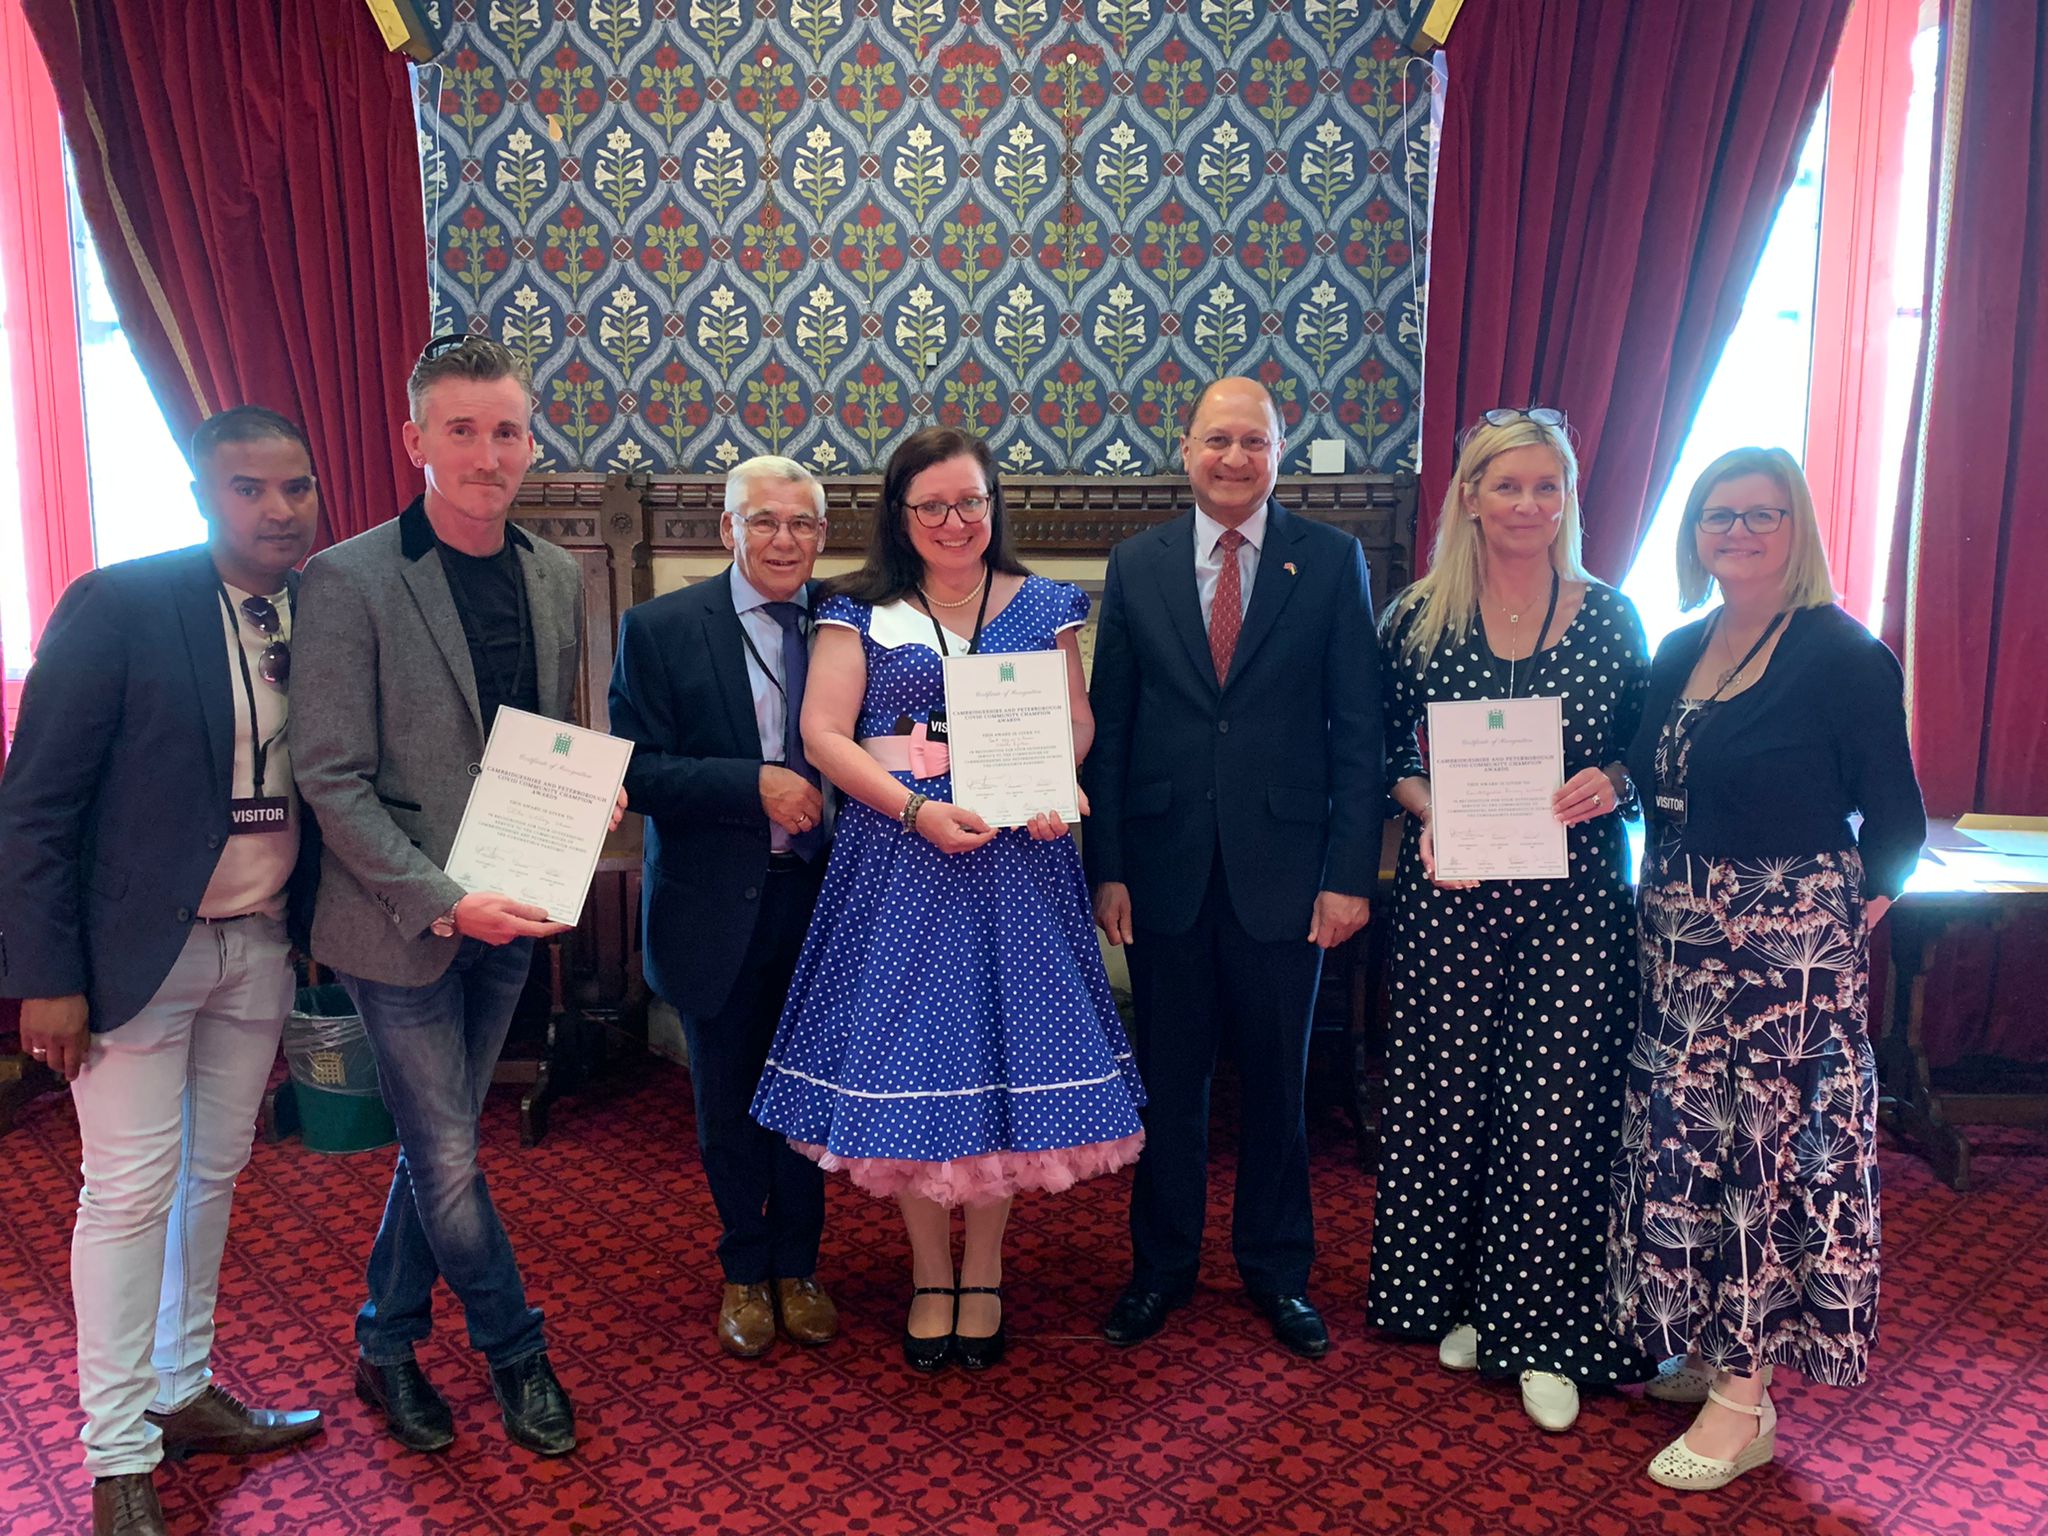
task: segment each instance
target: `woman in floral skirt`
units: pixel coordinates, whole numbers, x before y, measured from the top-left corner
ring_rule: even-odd
[[[1875,1336],[1880,1231],[1874,1058],[1867,1027],[1868,933],[1907,881],[1925,834],[1924,812],[1908,749],[1899,663],[1836,603],[1808,489],[1797,462],[1781,450],[1739,449],[1710,464],[1689,495],[1677,548],[1681,598],[1690,608],[1719,588],[1721,606],[1660,646],[1628,766],[1646,802],[1648,837],[1638,896],[1643,996],[1615,1172],[1609,1250],[1613,1319],[1626,1340],[1674,1365],[1648,1390],[1664,1400],[1703,1404],[1692,1427],[1651,1461],[1648,1475],[1668,1488],[1715,1489],[1774,1456],[1777,1415],[1767,1389],[1774,1364],[1835,1386],[1862,1382]]]

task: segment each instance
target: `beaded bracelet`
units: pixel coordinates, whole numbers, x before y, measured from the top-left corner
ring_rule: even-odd
[[[899,818],[905,832],[915,832],[918,812],[929,799],[923,794],[912,792],[909,796]]]

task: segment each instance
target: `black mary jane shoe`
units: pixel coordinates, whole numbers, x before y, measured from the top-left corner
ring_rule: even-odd
[[[1000,1319],[995,1333],[988,1336],[969,1336],[958,1333],[957,1310],[954,1340],[954,1354],[959,1364],[965,1369],[972,1371],[984,1370],[994,1366],[1003,1358],[1006,1342],[1006,1322]],[[955,1295],[991,1295],[1000,1300],[1002,1288],[983,1286],[960,1286]]]
[[[921,1372],[932,1373],[943,1369],[948,1363],[957,1342],[953,1331],[944,1335],[926,1338],[911,1334],[906,1323],[903,1339],[904,1359],[912,1368]],[[957,1305],[958,1291],[952,1287],[920,1287],[913,1288],[913,1298],[924,1295],[947,1295],[955,1298],[955,1321],[957,1327]]]

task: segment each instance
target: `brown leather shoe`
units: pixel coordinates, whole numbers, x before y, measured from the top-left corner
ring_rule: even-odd
[[[836,1337],[839,1326],[837,1307],[812,1277],[776,1279],[775,1290],[782,1330],[793,1342],[803,1345],[820,1345]]]
[[[96,1478],[93,1488],[93,1536],[169,1536],[154,1484],[152,1473]]]
[[[249,1407],[215,1383],[184,1407],[170,1414],[147,1413],[145,1417],[162,1431],[164,1455],[178,1459],[197,1452],[236,1455],[259,1454],[283,1448],[320,1432],[323,1418],[318,1409],[282,1410]]]
[[[728,1354],[741,1358],[756,1358],[766,1353],[774,1343],[776,1330],[774,1306],[768,1282],[750,1284],[725,1283],[716,1332],[719,1343]]]

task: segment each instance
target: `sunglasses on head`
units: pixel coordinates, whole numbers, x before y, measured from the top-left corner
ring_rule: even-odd
[[[267,683],[280,689],[288,688],[290,669],[290,645],[282,636],[282,620],[271,600],[263,597],[250,597],[243,600],[240,606],[244,618],[269,641],[258,658],[257,672]]]
[[[437,335],[429,340],[421,350],[420,361],[430,361],[458,348],[472,339],[468,332],[452,332]]]

